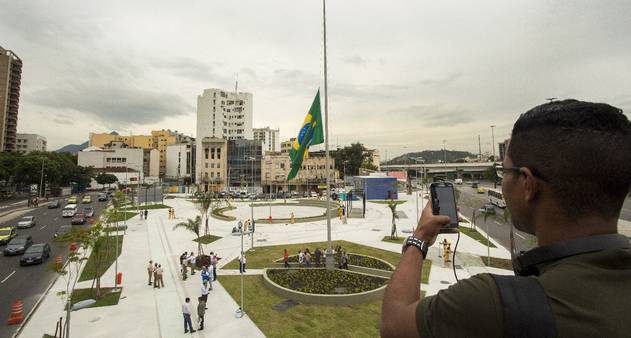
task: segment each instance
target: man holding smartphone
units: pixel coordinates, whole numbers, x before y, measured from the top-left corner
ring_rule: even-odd
[[[516,276],[503,276],[480,274],[459,282],[433,296],[420,299],[420,286],[421,271],[428,247],[432,245],[441,229],[450,222],[449,217],[432,214],[431,201],[427,204],[411,240],[406,241],[405,251],[384,295],[382,309],[381,336],[388,337],[628,337],[631,333],[631,321],[627,319],[631,311],[631,245],[627,237],[617,234],[617,223],[622,205],[631,187],[631,123],[620,109],[604,104],[565,100],[541,105],[520,116],[514,127],[504,163],[497,168],[498,175],[503,178],[502,190],[514,226],[537,237],[538,247],[513,257]]]

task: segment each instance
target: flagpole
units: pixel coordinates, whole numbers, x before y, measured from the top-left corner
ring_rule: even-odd
[[[331,200],[330,179],[329,139],[328,130],[329,130],[328,115],[328,99],[327,66],[327,54],[326,31],[326,0],[323,0],[323,30],[324,52],[324,106],[325,112],[324,116],[325,122],[325,150],[326,178],[327,206],[326,210],[327,222],[327,240],[328,246],[326,252],[325,263],[328,270],[334,269],[334,263],[332,250],[331,235],[330,198]]]

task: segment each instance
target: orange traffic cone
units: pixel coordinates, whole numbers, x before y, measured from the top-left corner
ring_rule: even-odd
[[[24,320],[23,311],[23,302],[18,300],[16,301],[15,301],[11,307],[11,313],[9,318],[7,322],[8,325],[14,325],[19,324]]]

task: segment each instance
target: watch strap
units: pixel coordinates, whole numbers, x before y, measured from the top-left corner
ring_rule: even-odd
[[[405,247],[414,246],[418,248],[422,255],[423,259],[425,259],[428,251],[428,247],[426,243],[424,241],[413,236],[409,236],[406,240],[405,243]]]

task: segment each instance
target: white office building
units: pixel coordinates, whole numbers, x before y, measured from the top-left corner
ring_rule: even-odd
[[[253,128],[253,132],[254,140],[258,140],[262,141],[262,148],[263,154],[270,152],[280,152],[281,148],[281,144],[279,136],[279,129],[272,129],[269,127],[262,128]]]
[[[104,149],[93,146],[78,152],[78,166],[93,167],[98,172],[110,173],[117,176],[120,184],[135,184],[139,181],[149,183],[154,181],[152,174],[157,174],[159,171],[159,152],[154,149],[146,156],[144,148],[126,148]]]
[[[42,136],[37,134],[23,133],[17,133],[16,138],[16,151],[20,153],[28,153],[34,151],[46,151],[47,146],[47,142],[46,138]]]
[[[203,137],[223,138],[228,140],[245,139],[253,139],[253,134],[252,126],[253,116],[252,108],[253,106],[253,99],[251,93],[240,92],[236,93],[219,89],[205,89],[202,95],[199,95],[197,99],[197,132],[198,150]]]
[[[194,179],[195,175],[195,164],[194,141],[187,143],[180,143],[166,146],[166,178],[175,180],[188,179]]]

